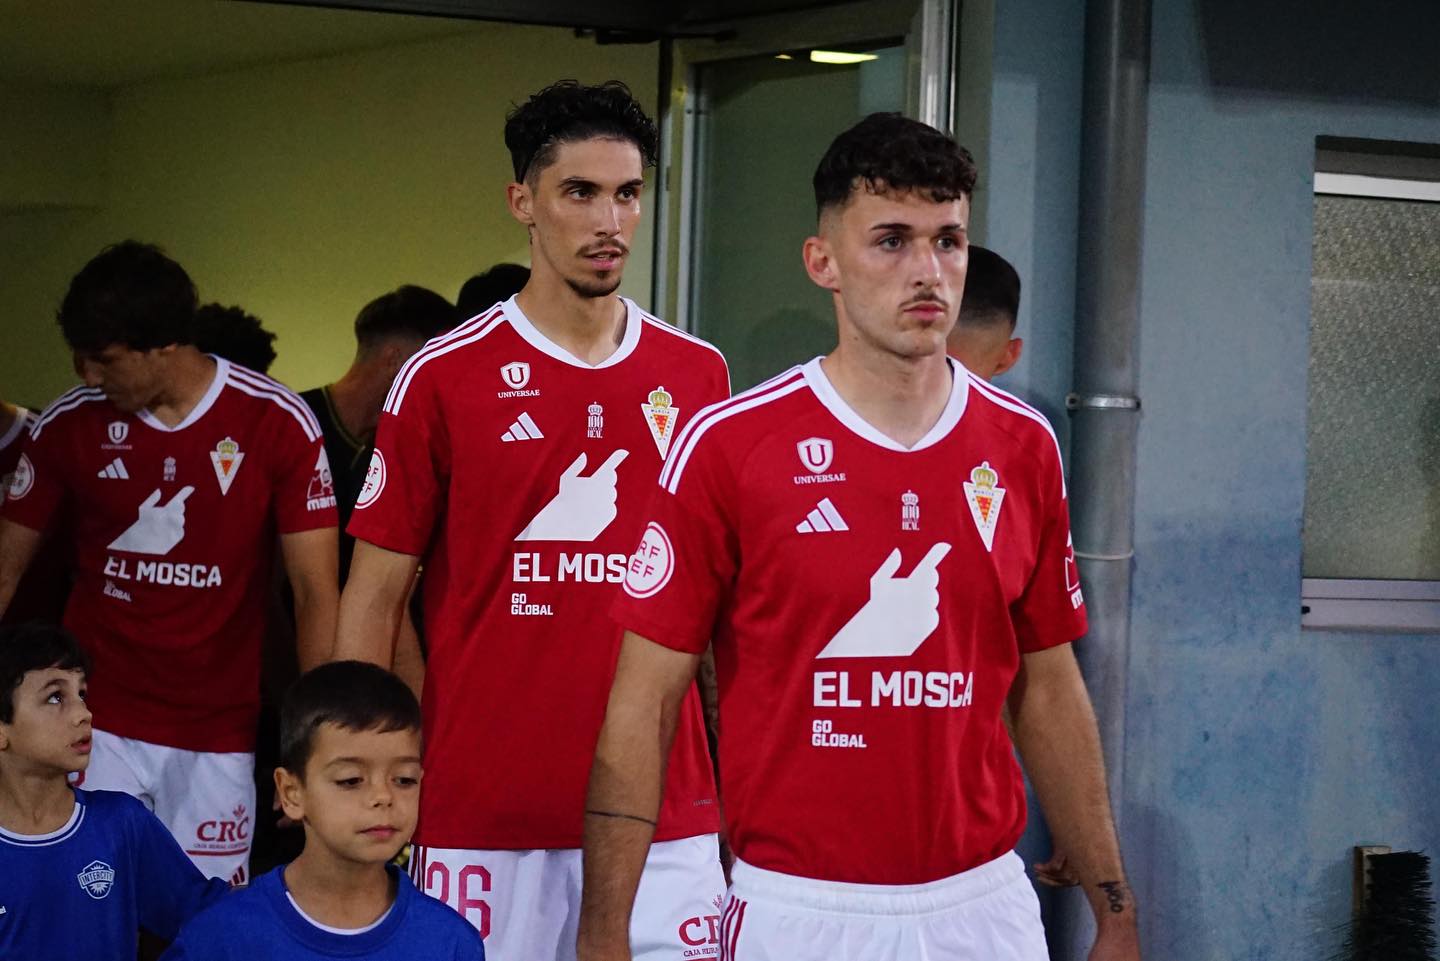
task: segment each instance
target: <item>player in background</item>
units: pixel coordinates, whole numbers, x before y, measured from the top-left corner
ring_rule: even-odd
[[[530,277],[530,270],[523,266],[511,263],[499,263],[465,281],[458,292],[456,306],[461,319],[468,319],[497,303],[508,300],[524,288]]]
[[[832,294],[840,340],[835,350],[698,415],[672,450],[614,612],[626,633],[589,786],[580,957],[585,961],[623,961],[625,921],[659,800],[662,759],[675,708],[712,636],[721,692],[720,759],[728,837],[738,857],[722,922],[723,955],[736,961],[1045,961],[1047,954],[1036,896],[1013,849],[1025,822],[1023,783],[1000,714],[1008,698],[1017,742],[1055,833],[1080,874],[1100,926],[1092,960],[1138,959],[1134,912],[1109,812],[1096,724],[1069,644],[1086,630],[1083,596],[1075,576],[1059,448],[1045,418],[948,359],[944,351],[965,282],[972,160],[951,138],[913,120],[879,113],[838,136],[814,175],[820,230],[803,247],[810,279]]]
[[[38,418],[12,479],[0,524],[0,611],[8,606],[44,532],[63,520],[72,544],[74,579],[64,621],[96,660],[89,701],[98,721],[86,787],[122,791],[143,799],[207,875],[244,881],[255,811],[252,775],[261,645],[272,564],[280,554],[295,594],[299,659],[303,667],[325,660],[333,643],[337,604],[334,494],[318,425],[299,397],[269,378],[202,353],[191,343],[196,290],[183,269],[154,246],[128,241],[103,250],[74,277],[58,314],[63,333],[82,363],[87,384],[64,394]]]
[[[1024,340],[1014,336],[1018,315],[1022,283],[1013,266],[997,253],[978,245],[971,245],[965,286],[956,322],[947,340],[948,353],[973,373],[987,382],[1013,368],[1022,355]]]
[[[91,759],[91,716],[85,700],[90,661],[72,636],[59,627],[32,625],[0,629],[0,910],[0,957],[13,961],[134,958],[139,929],[170,940],[188,918],[229,890],[224,881],[204,879],[155,816],[129,795],[73,788],[69,777],[84,772]]]
[[[275,342],[278,335],[264,327],[261,320],[238,306],[225,306],[218,303],[207,303],[198,307],[195,315],[194,344],[201,352],[221,357],[241,366],[266,375],[276,358]]]
[[[68,566],[63,537],[52,536],[45,539],[18,589],[16,598],[0,617],[0,624],[23,624],[33,622],[58,624],[62,615],[69,587]],[[36,413],[21,406],[0,400],[0,506],[3,503],[28,433],[38,418]]]
[[[574,958],[585,786],[621,636],[607,610],[641,526],[642,508],[674,438],[696,411],[728,394],[726,366],[716,350],[660,321],[617,293],[641,210],[645,168],[655,161],[656,129],[622,83],[582,86],[570,80],[542,90],[510,114],[504,131],[516,174],[508,189],[509,210],[528,231],[533,272],[522,292],[431,342],[402,369],[385,404],[373,459],[349,529],[359,539],[343,599],[338,655],[389,664],[402,606],[417,564],[425,561],[424,626],[428,655],[424,697],[426,782],[414,855],[421,890],[446,900],[483,933],[492,956],[533,961]],[[636,956],[661,961],[718,956],[718,900],[724,888],[717,856],[717,806],[697,695],[684,690],[663,809],[650,812],[659,825],[631,932]]]
[[[364,961],[484,961],[485,952],[478,934],[443,904],[420,893],[403,871],[390,863],[408,840],[415,826],[421,788],[420,707],[413,694],[399,678],[369,663],[336,662],[323,665],[301,677],[287,694],[282,711],[280,765],[274,772],[277,792],[289,817],[305,826],[305,848],[292,862],[257,877],[253,884],[195,917],[164,956],[165,961],[316,961],[333,957]]]

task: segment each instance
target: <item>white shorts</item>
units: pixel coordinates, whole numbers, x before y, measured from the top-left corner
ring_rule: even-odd
[[[204,875],[240,884],[248,882],[248,862],[255,819],[254,754],[194,752],[113,735],[97,729],[93,731],[91,761],[76,785],[86,789],[119,791],[137,797],[158,817]]]
[[[721,933],[722,961],[1049,961],[1036,896],[1019,857],[1012,852],[958,875],[921,885],[889,886],[828,882],[771,872],[737,861],[732,870],[732,886],[724,908]]]
[[[580,849],[476,851],[415,846],[412,852],[409,873],[418,888],[458,911],[483,936],[489,961],[575,961],[582,877]],[[631,921],[631,945],[634,961],[682,961],[719,958],[719,924],[724,885],[716,835],[710,834],[652,844],[642,876]]]

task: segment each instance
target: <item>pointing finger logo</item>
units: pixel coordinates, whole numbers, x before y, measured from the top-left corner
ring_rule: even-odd
[[[188,485],[179,490],[166,504],[160,505],[161,489],[155,489],[139,507],[136,521],[107,546],[113,550],[152,555],[165,555],[183,539],[185,530],[185,517],[184,508],[186,500],[194,491],[194,487]]]
[[[914,653],[939,624],[939,581],[938,566],[951,549],[950,543],[939,542],[933,545],[907,577],[897,577],[902,559],[900,548],[893,549],[870,578],[870,596],[867,602],[833,637],[816,658],[853,657],[887,657],[908,656]]]
[[[562,472],[557,492],[529,523],[516,540],[525,541],[592,541],[612,523],[617,515],[617,467],[629,455],[627,450],[617,449],[589,476],[581,476],[587,463],[587,455],[583,452]]]

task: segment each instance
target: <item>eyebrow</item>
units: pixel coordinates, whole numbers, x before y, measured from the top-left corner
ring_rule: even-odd
[[[344,764],[367,765],[373,760],[359,757],[347,757],[334,758],[326,764],[326,768]],[[422,759],[418,756],[405,756],[398,758],[393,758],[389,759],[389,763],[420,763]]]
[[[564,189],[579,187],[585,187],[600,190],[602,185],[582,177],[569,177],[563,179],[558,186]],[[620,185],[615,189],[634,188],[640,188],[644,186],[644,178],[635,178]]]
[[[905,233],[914,233],[916,228],[912,225],[904,223],[882,223],[873,225],[869,230],[874,231],[879,231]],[[941,226],[938,232],[966,232],[965,224],[958,223],[949,223]]]

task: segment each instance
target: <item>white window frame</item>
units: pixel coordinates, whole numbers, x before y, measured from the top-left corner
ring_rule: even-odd
[[[1440,581],[1321,578],[1302,578],[1301,626],[1305,629],[1360,632],[1427,633],[1440,634]],[[1314,178],[1314,194],[1435,202],[1440,202],[1440,181],[1317,171]]]

